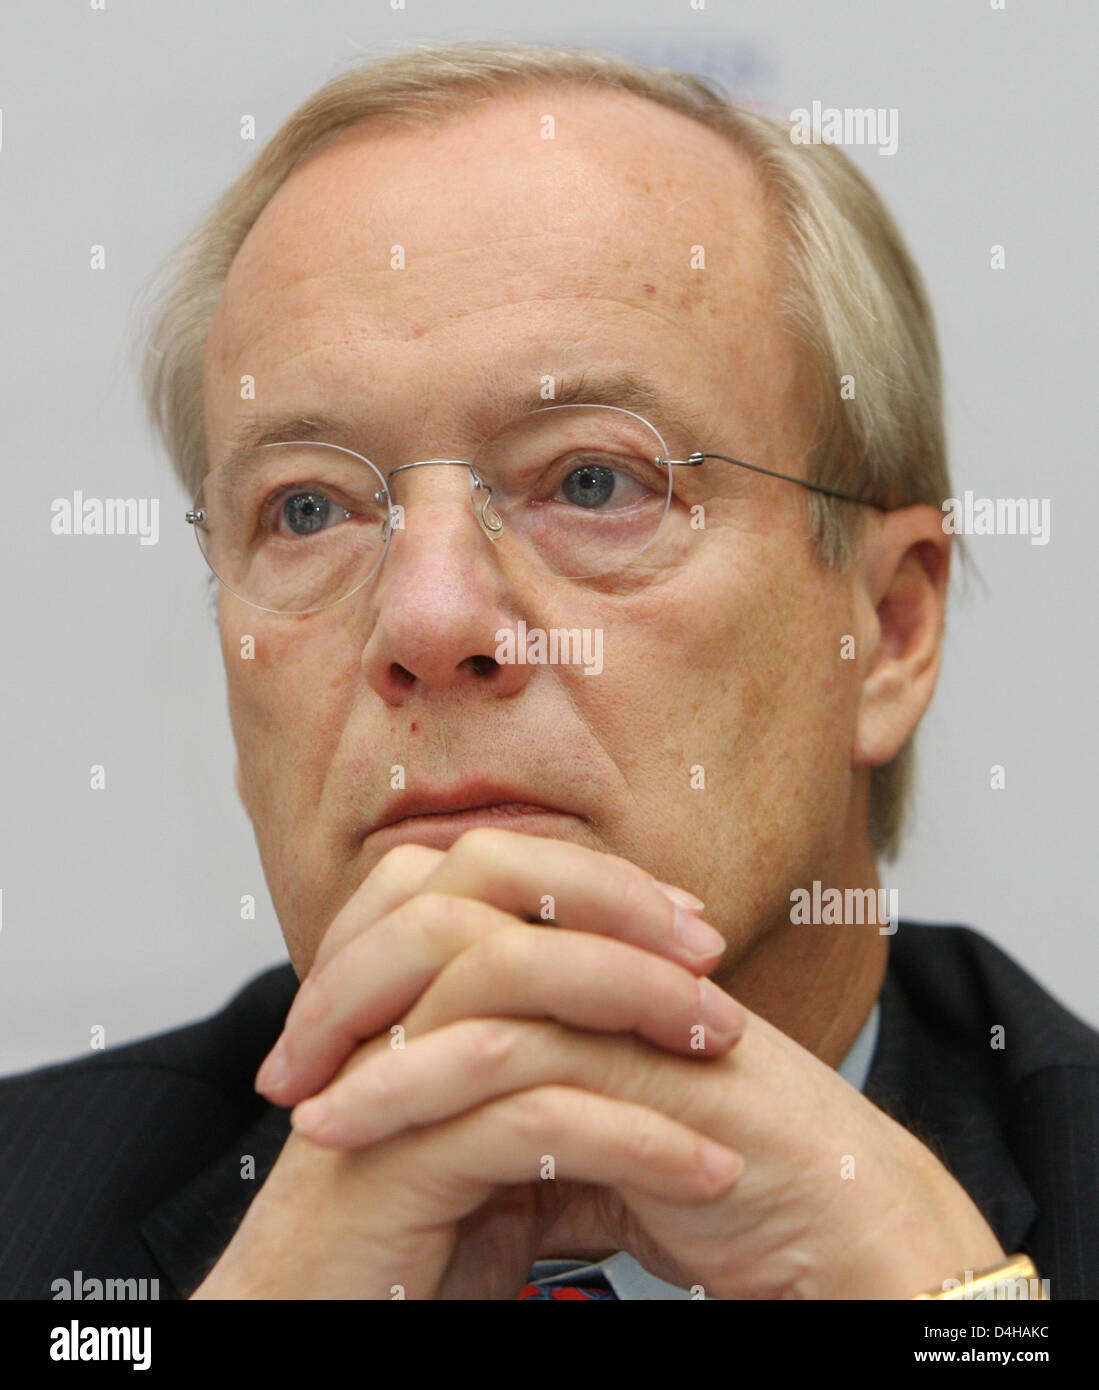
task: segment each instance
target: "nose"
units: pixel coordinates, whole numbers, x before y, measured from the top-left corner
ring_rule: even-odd
[[[488,533],[495,515],[490,505],[482,523],[487,492],[475,491],[472,508],[469,465],[454,466],[451,460],[432,460],[425,464],[404,465],[389,475],[394,504],[401,508],[372,597],[376,618],[363,652],[363,671],[373,687],[390,705],[398,706],[416,692],[477,688],[498,698],[518,692],[530,677],[530,666],[496,661],[501,632],[516,628],[516,594],[497,546]]]
[[[470,500],[477,520],[491,537],[503,530],[503,522],[493,504],[492,491],[473,465],[465,461],[446,459],[432,459],[400,465],[386,476],[392,494],[394,476],[409,470],[431,467],[450,467],[467,470]]]

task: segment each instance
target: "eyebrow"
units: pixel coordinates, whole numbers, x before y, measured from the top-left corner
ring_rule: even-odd
[[[654,378],[634,371],[584,372],[555,381],[553,397],[544,399],[540,386],[516,393],[498,385],[487,388],[470,409],[455,414],[460,424],[468,426],[485,419],[490,406],[499,428],[518,415],[557,405],[583,404],[616,406],[643,416],[661,432],[674,452],[669,436],[686,441],[690,437],[700,442],[700,424],[684,401],[671,398]],[[258,451],[266,445],[302,441],[336,444],[370,456],[365,449],[354,447],[366,431],[348,418],[330,414],[288,415],[271,412],[241,420],[230,433],[223,477],[248,472]],[[493,433],[493,427],[481,429],[483,438]]]

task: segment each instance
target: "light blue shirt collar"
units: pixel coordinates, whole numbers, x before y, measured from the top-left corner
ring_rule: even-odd
[[[668,1283],[651,1274],[626,1252],[619,1252],[599,1263],[587,1265],[581,1260],[541,1260],[536,1262],[530,1276],[530,1281],[547,1282],[564,1275],[574,1276],[579,1271],[601,1273],[613,1289],[619,1300],[689,1300],[694,1297],[690,1291]],[[837,1068],[838,1074],[860,1092],[864,1089],[877,1045],[880,1025],[880,1002],[876,1002],[848,1053]]]

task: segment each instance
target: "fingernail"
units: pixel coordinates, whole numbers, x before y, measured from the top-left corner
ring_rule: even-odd
[[[281,1035],[279,1040],[260,1068],[255,1084],[256,1091],[263,1093],[277,1090],[284,1084],[289,1072],[289,1064],[284,1039]]]
[[[331,1109],[326,1099],[315,1097],[297,1106],[291,1113],[291,1124],[297,1130],[310,1134],[316,1134],[323,1128],[331,1113]]]
[[[742,1170],[744,1165],[740,1154],[707,1141],[702,1146],[700,1156],[701,1163],[709,1178],[718,1181],[726,1181],[738,1176]]]
[[[745,1023],[744,1011],[739,1003],[718,986],[704,977],[700,982],[702,1019],[706,1028],[721,1038],[728,1038],[741,1033]]]
[[[675,914],[675,929],[677,937],[686,952],[696,959],[707,958],[714,956],[725,950],[727,944],[719,932],[689,912],[677,906]]]
[[[654,883],[677,905],[681,906],[691,911],[704,911],[705,904],[695,896],[676,886],[653,879]]]

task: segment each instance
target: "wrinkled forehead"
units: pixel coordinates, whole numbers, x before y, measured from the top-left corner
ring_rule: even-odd
[[[372,300],[379,304],[372,330],[382,336],[430,331],[446,316],[491,312],[496,304],[598,296],[668,318],[688,314],[697,329],[718,313],[727,333],[739,318],[765,308],[775,234],[749,159],[720,135],[676,112],[630,94],[589,92],[566,86],[507,94],[447,116],[442,122],[413,130],[362,124],[340,134],[292,174],[263,211],[233,262],[217,320],[220,352],[261,331],[274,306],[291,314],[305,302],[323,312],[357,295],[359,311],[370,316]]]
[[[210,468],[228,455],[231,439],[266,403],[309,418],[326,409],[355,416],[348,429],[393,450],[450,450],[490,429],[545,377],[589,379],[589,371],[654,378],[673,413],[694,423],[691,435],[724,437],[749,450],[801,429],[797,357],[775,309],[778,232],[755,168],[725,137],[678,113],[633,95],[562,88],[509,93],[415,130],[358,125],[332,140],[292,174],[257,219],[230,269],[207,342],[205,368],[206,435]],[[256,377],[256,401],[242,400],[241,381]],[[423,423],[422,438],[401,437],[411,419]]]

